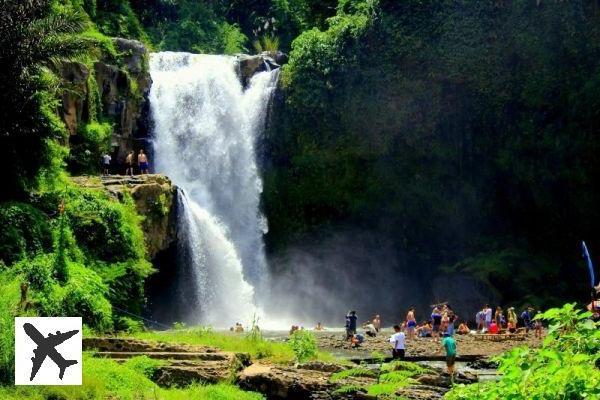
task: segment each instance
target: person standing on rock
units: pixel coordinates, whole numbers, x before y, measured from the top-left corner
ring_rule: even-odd
[[[356,311],[349,311],[349,312],[346,316],[346,323],[345,325],[346,329],[346,333],[347,339],[352,339],[355,333],[356,335],[357,323],[357,318]]]
[[[454,367],[456,355],[456,342],[454,338],[448,333],[444,333],[444,336],[441,343],[446,352],[446,362],[449,376],[453,377],[455,371]]]
[[[392,346],[392,355],[394,359],[398,359],[403,360],[405,357],[405,335],[402,331],[400,325],[394,325],[393,329],[395,333],[390,337],[390,342]]]
[[[127,155],[125,160],[126,168],[126,173],[124,174],[128,175],[133,176],[134,153],[133,151],[129,151],[128,155]]]
[[[140,150],[138,157],[138,165],[140,169],[140,173],[143,174],[148,174],[148,159],[143,150]]]
[[[490,325],[492,321],[492,311],[491,307],[487,304],[484,306],[485,324],[486,331],[488,330]]]
[[[409,339],[414,339],[415,337],[415,331],[417,324],[415,316],[415,311],[414,307],[411,306],[408,311],[407,313],[406,320],[406,324],[408,336]]]
[[[105,176],[109,175],[110,164],[112,159],[112,158],[108,153],[104,153],[106,154],[102,155],[103,169],[103,173]]]

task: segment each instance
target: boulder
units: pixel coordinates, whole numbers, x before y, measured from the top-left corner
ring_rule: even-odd
[[[243,86],[247,87],[252,77],[257,73],[265,71],[277,69],[285,62],[287,62],[287,55],[281,52],[264,52],[259,55],[254,55],[238,54],[237,57],[239,69],[239,75]]]

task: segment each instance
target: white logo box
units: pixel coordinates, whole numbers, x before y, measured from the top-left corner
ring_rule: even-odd
[[[82,317],[15,317],[15,385],[82,385]],[[34,364],[31,358],[35,358],[39,369],[31,380]],[[60,378],[61,370],[64,375]]]

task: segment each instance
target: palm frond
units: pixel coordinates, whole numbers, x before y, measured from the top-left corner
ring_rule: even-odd
[[[28,31],[33,36],[43,37],[45,35],[54,35],[79,33],[85,30],[88,26],[89,22],[88,18],[84,13],[77,11],[65,11],[58,14],[54,14],[42,19],[37,20],[30,24]]]

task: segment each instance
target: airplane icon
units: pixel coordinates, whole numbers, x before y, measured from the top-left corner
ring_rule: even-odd
[[[25,323],[23,326],[25,333],[39,346],[33,350],[35,356],[31,358],[32,364],[33,364],[30,379],[32,381],[36,375],[47,356],[60,368],[59,378],[62,380],[67,367],[79,363],[75,360],[67,360],[54,348],[72,337],[80,331],[74,330],[63,333],[57,331],[55,335],[50,333],[46,338],[30,323]]]

